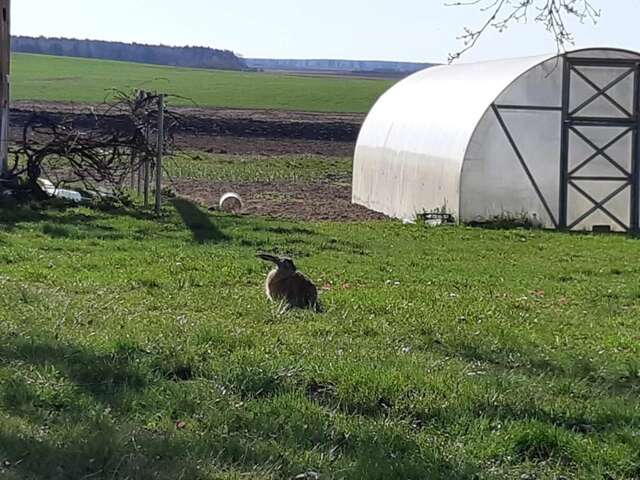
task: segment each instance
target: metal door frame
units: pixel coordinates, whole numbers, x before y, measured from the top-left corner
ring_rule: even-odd
[[[628,232],[638,233],[640,229],[640,59],[605,59],[578,57],[570,57],[565,54],[563,65],[561,155],[559,218],[559,228],[570,230],[599,210]],[[625,72],[603,87],[599,87],[584,74],[575,68],[580,66],[593,67],[615,67],[628,68]],[[605,146],[598,147],[576,128],[582,126],[607,127],[628,127]],[[575,184],[573,180],[582,181],[626,181],[622,186],[603,199],[597,200]],[[572,131],[594,149],[595,153],[570,172],[569,167],[570,139]],[[603,157],[623,173],[623,177],[587,176],[573,175],[593,160]],[[634,75],[634,87],[632,112],[628,111],[606,93],[626,79],[630,75]],[[607,150],[630,134],[632,135],[631,172],[628,172],[607,154]],[[571,88],[571,79],[574,72],[594,89],[595,93],[575,109],[570,110]],[[568,223],[568,202],[569,186],[591,202],[594,206],[569,225]],[[626,219],[619,219],[606,208],[607,203],[631,185],[630,219],[626,225]],[[604,98],[626,116],[619,117],[598,117],[580,116],[579,112],[600,98]]]

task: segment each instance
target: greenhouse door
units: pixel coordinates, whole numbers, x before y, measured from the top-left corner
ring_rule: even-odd
[[[605,230],[638,232],[640,211],[640,111],[640,61],[633,59],[597,59],[565,57],[563,85],[560,212],[560,227],[571,230]]]

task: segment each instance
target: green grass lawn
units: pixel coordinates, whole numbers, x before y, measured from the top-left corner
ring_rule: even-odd
[[[355,224],[297,223],[210,214],[185,201],[173,201],[160,221],[131,210],[99,211],[82,208],[2,208],[0,215],[0,477],[9,479],[126,478],[198,479],[287,478],[318,471],[322,479],[527,478],[631,479],[640,476],[639,242],[622,236],[586,236],[521,230],[499,231],[457,227],[432,229],[389,222]],[[266,300],[261,286],[268,267],[254,257],[256,250],[276,250],[294,255],[300,267],[322,286],[323,315],[295,312],[280,316]]]
[[[394,82],[389,80],[298,76],[262,73],[232,72],[144,65],[132,63],[23,54],[14,54],[12,69],[12,98],[18,100],[72,101],[98,103],[104,101],[109,89],[115,88],[127,90],[137,88],[160,91],[186,97],[205,107],[253,108],[332,112],[367,112],[376,100]],[[187,99],[172,99],[172,104],[192,105]]]

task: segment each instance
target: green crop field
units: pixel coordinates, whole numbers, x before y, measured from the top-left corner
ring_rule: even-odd
[[[12,87],[12,97],[17,100],[66,101],[97,103],[103,101],[109,90],[114,88],[126,90],[136,88],[154,89],[176,95],[187,97],[203,107],[217,107],[275,109],[328,112],[367,112],[375,101],[393,82],[388,80],[352,78],[296,76],[280,74],[233,72],[153,66],[130,63],[24,54],[15,54],[13,58]],[[172,103],[187,105],[192,103],[185,99],[173,99]]]
[[[351,185],[352,158],[330,157],[311,155],[288,155],[264,157],[265,156],[249,156],[221,155],[198,152],[191,152],[187,154],[179,154],[166,160],[166,167],[169,177],[197,179],[205,179],[214,181],[251,182],[273,182],[277,181],[300,182],[322,180],[336,182],[342,181]]]

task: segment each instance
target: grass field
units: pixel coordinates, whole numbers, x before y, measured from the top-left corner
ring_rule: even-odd
[[[187,97],[203,107],[215,107],[277,109],[328,112],[367,112],[375,101],[393,82],[389,80],[298,76],[262,73],[231,72],[143,65],[131,63],[22,54],[15,54],[13,58],[12,75],[12,98],[16,100],[67,101],[101,103],[111,88],[123,89],[144,88]],[[172,99],[172,103],[187,105],[191,103],[187,100]]]
[[[497,231],[457,227],[434,229],[384,222],[349,225],[296,223],[207,214],[188,202],[174,200],[159,221],[138,211],[73,208],[4,207],[0,214],[0,477],[9,479],[70,478],[288,478],[315,471],[324,479],[525,478],[631,479],[640,476],[640,373],[638,321],[640,313],[640,254],[637,241],[619,236],[583,236],[521,230]],[[294,312],[279,316],[261,291],[266,266],[253,256],[258,249],[293,253],[301,267],[323,288],[324,315]]]
[[[253,182],[265,182],[286,181],[291,182],[321,180],[336,180],[351,182],[352,158],[328,157],[313,155],[286,155],[266,157],[260,156],[252,156],[220,155],[197,152],[191,152],[186,154],[177,155],[166,160],[166,165],[168,176],[178,178],[204,179],[216,181]]]

